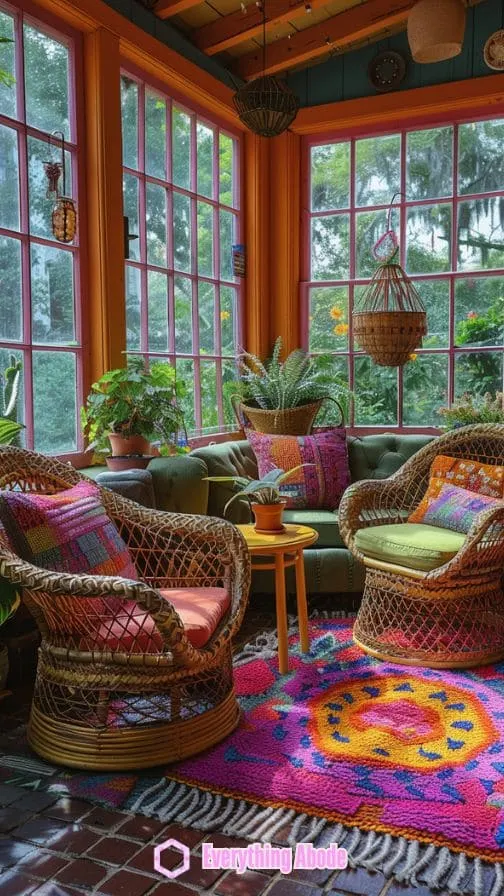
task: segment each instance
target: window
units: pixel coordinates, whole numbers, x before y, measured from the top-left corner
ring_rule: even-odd
[[[77,151],[75,74],[75,47],[71,38],[55,32],[20,12],[1,5],[0,10],[0,34],[12,42],[0,44],[0,67],[10,75],[9,83],[0,83],[0,376],[4,387],[5,372],[13,361],[23,363],[19,415],[26,427],[22,436],[25,446],[47,453],[73,453],[81,447],[77,413],[82,400],[82,362],[78,234],[72,245],[57,242],[50,231],[53,200],[46,197],[47,184],[43,162],[61,159],[61,139],[50,135],[56,131],[64,133],[66,153],[66,194],[77,199]]]
[[[309,245],[304,308],[307,320],[307,343],[311,353],[332,352],[335,373],[349,383],[355,394],[352,424],[357,426],[438,427],[442,421],[436,410],[466,391],[483,394],[503,390],[504,321],[504,119],[454,124],[309,146],[309,210],[305,216],[305,245]],[[376,267],[371,248],[386,229],[388,204],[396,192],[402,193],[392,212],[392,225],[400,237],[400,262],[414,281],[428,314],[428,336],[407,365],[399,370],[377,366],[353,342],[351,315]]]
[[[187,428],[193,435],[225,430],[234,420],[229,398],[236,375],[236,358],[240,335],[240,281],[233,276],[232,246],[240,243],[239,143],[236,137],[127,73],[122,78],[123,161],[124,165],[124,213],[127,219],[129,254],[126,264],[126,317],[128,353],[170,360],[187,386],[187,396],[183,403]]]

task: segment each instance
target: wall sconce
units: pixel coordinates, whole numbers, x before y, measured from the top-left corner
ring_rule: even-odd
[[[55,199],[51,217],[52,234],[58,242],[70,243],[75,239],[77,224],[77,212],[73,199],[65,195],[66,189],[65,139],[62,132],[55,131],[51,136],[61,138],[61,150],[62,154],[61,161],[49,161],[44,163],[44,168],[48,183],[46,197]],[[59,180],[62,175],[62,193],[59,189]],[[51,138],[48,143],[51,147]]]

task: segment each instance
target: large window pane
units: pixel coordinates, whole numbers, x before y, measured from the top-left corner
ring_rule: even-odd
[[[18,240],[0,236],[0,339],[7,341],[20,341],[22,337],[22,286],[21,263],[21,244]]]
[[[325,211],[334,209],[347,208],[350,203],[349,197],[350,187],[350,143],[338,143],[311,147],[311,205],[313,211]]]
[[[459,194],[465,194],[481,193],[488,191],[503,190],[502,173],[504,169],[504,120],[499,120],[476,122],[459,126]]]
[[[349,376],[348,357],[341,355],[325,356],[325,370],[332,375],[333,388],[331,397],[325,400],[315,420],[315,426],[341,425],[342,420],[347,425],[350,420],[350,413],[348,392]]]
[[[198,288],[199,331],[199,344],[200,354],[215,354],[215,287],[211,284],[204,282],[200,282]]]
[[[219,133],[219,199],[221,203],[228,205],[235,205],[233,194],[234,153],[234,143],[233,139],[225,134]]]
[[[357,425],[397,425],[397,369],[377,366],[368,356],[355,356],[354,364],[355,421]]]
[[[166,179],[167,169],[166,132],[166,100],[157,94],[147,91],[145,101],[145,159],[146,173],[156,178]]]
[[[190,272],[192,268],[191,241],[191,201],[187,196],[174,192],[173,195],[173,231],[174,265],[176,270]]]
[[[14,30],[14,21],[11,16],[0,10],[0,35],[6,38],[10,42],[0,43],[0,68],[6,75],[6,83],[0,82],[0,114],[11,117],[16,117],[16,91],[13,87],[15,75],[15,53]]]
[[[8,348],[0,348],[0,388],[4,388],[6,376],[10,368],[15,367],[20,370],[19,389],[17,403],[17,418],[18,422],[26,424],[25,401],[24,374],[25,367],[23,353],[9,346]],[[23,429],[19,435],[19,444],[24,447],[26,446],[26,433]],[[19,363],[22,366],[18,367]]]
[[[475,352],[461,354],[457,353],[455,359],[455,396],[460,397],[466,390],[477,395],[484,395],[487,391],[492,393],[504,391],[503,380],[503,351]]]
[[[379,239],[387,230],[388,212],[385,210],[372,212],[363,212],[356,214],[355,254],[356,258],[356,277],[362,278],[372,276],[377,266],[377,262],[373,255],[373,247]],[[399,232],[399,211],[394,209],[390,225]]]
[[[31,250],[32,314],[32,338],[35,343],[67,344],[75,339],[73,294],[74,296],[72,253],[66,250],[52,248],[32,243]]]
[[[444,354],[428,355],[413,353],[412,358],[404,367],[403,423],[407,426],[413,426],[424,427],[441,425],[438,410],[441,406],[446,405],[448,392],[448,356]]]
[[[220,234],[220,278],[231,282],[234,278],[232,264],[232,247],[235,241],[235,228],[236,216],[230,212],[221,209],[219,214]]]
[[[201,405],[202,425],[202,429],[213,428],[217,427],[218,423],[217,398],[217,374],[215,362],[205,361],[201,363],[201,389],[202,401]]]
[[[455,288],[455,344],[459,346],[504,346],[504,277],[499,277],[458,279]]]
[[[166,274],[156,271],[148,271],[148,343],[149,351],[167,352],[169,348],[168,292],[168,278]]]
[[[53,240],[51,217],[54,204],[54,197],[47,198],[48,181],[44,169],[44,161],[61,161],[61,151],[54,147],[50,147],[48,142],[29,137],[27,142],[28,156],[29,200],[30,230],[32,234]],[[65,195],[72,196],[72,161],[70,152],[65,152]],[[63,180],[62,175],[59,182],[59,191],[63,193]]]
[[[195,392],[194,363],[192,360],[176,358],[176,373],[178,378],[186,383],[187,387],[186,393],[180,401],[180,406],[183,412],[186,427],[190,431],[195,429]]]
[[[16,131],[0,125],[0,227],[18,231],[19,227],[19,180],[18,157],[18,144]]]
[[[221,332],[221,350],[223,355],[233,355],[235,351],[236,341],[237,302],[235,289],[227,286],[221,286],[220,291],[220,310]]]
[[[238,373],[235,361],[222,361],[222,378],[223,400],[224,421],[225,425],[237,427],[236,419],[231,401],[231,397],[236,394],[236,382],[238,378]]]
[[[189,116],[174,105],[172,108],[172,151],[173,181],[174,184],[185,189],[190,189],[191,183],[190,169],[191,151],[190,137],[191,131],[191,121]]]
[[[141,346],[141,295],[140,272],[137,268],[127,265],[126,268],[126,344],[127,350],[134,351],[140,350]]]
[[[43,352],[35,351],[32,356],[33,370],[34,438],[35,450],[50,454],[75,451],[77,447],[77,408],[76,359],[74,354],[66,352]]]
[[[469,201],[460,203],[458,209],[458,265],[461,270],[491,269],[504,268],[504,196],[487,199]]]
[[[356,173],[355,177],[356,193],[356,206],[369,206],[390,203],[392,196],[400,190],[400,149],[401,139],[400,134],[382,137],[374,137],[356,141]]]
[[[196,128],[197,150],[197,192],[212,199],[213,195],[213,162],[214,140],[214,131],[199,121]]]
[[[69,112],[69,56],[67,47],[33,27],[26,24],[24,26],[25,90],[26,118],[27,124],[47,132],[62,131],[66,139],[71,139]]]
[[[197,206],[198,246],[198,274],[201,276],[213,276],[214,270],[213,246],[214,226],[213,207],[205,202],[198,202]]]
[[[427,312],[427,335],[423,341],[423,348],[435,348],[449,346],[449,293],[450,287],[449,280],[430,280],[415,281],[414,285]]]
[[[407,209],[407,247],[406,266],[409,273],[433,273],[451,269],[451,205],[430,205]]]
[[[175,348],[176,352],[185,353],[192,353],[193,349],[193,342],[192,335],[193,331],[192,320],[192,282],[186,278],[180,277],[175,277],[174,285],[175,307]]]
[[[312,280],[331,280],[346,279],[349,274],[349,215],[338,215],[316,218],[312,219]]]
[[[139,183],[138,178],[129,174],[125,173],[123,177],[123,193],[124,215],[128,217],[128,229],[130,234],[139,234]],[[140,256],[140,242],[137,238],[129,241],[129,257],[135,260],[139,260]]]
[[[135,81],[123,75],[121,79],[122,135],[123,165],[134,169],[138,169],[138,86]]]
[[[406,195],[408,200],[420,200],[448,196],[452,195],[453,165],[453,128],[445,127],[418,131],[409,133],[407,137],[407,156]]]
[[[344,351],[348,349],[348,287],[321,287],[310,289],[309,314],[309,352],[315,352]]]
[[[147,257],[148,263],[165,267],[167,263],[167,235],[166,212],[166,192],[164,187],[151,183],[146,183],[146,223]]]

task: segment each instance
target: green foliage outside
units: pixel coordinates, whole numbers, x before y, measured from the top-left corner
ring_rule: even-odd
[[[474,396],[470,393],[464,393],[450,408],[442,407],[439,412],[443,419],[443,424],[446,429],[458,428],[462,426],[480,423],[491,423],[504,424],[504,394],[500,392],[494,396],[490,393],[486,393],[483,398]]]
[[[9,366],[0,375],[0,444],[11,444],[20,445],[19,435],[24,426],[18,420],[18,407],[20,380],[22,364],[15,356],[11,355]]]

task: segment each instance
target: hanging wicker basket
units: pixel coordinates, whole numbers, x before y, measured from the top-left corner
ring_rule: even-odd
[[[405,365],[414,349],[422,345],[422,338],[427,334],[427,318],[424,306],[412,282],[399,264],[389,261],[378,267],[362,298],[361,308],[353,314],[353,330],[355,339],[362,349],[380,366],[394,367]]]

